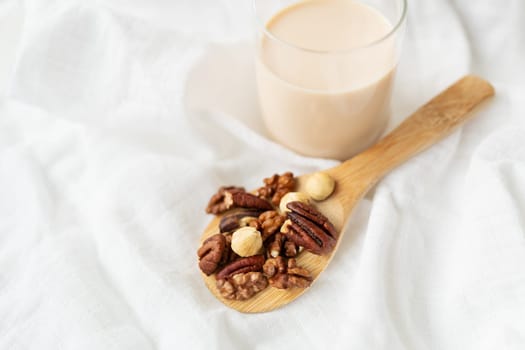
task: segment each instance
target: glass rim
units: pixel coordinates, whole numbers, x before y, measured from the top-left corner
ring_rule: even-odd
[[[263,23],[258,13],[257,1],[261,0],[252,0],[253,9],[258,26],[262,28],[262,32],[271,39],[281,44],[297,50],[299,50],[310,53],[319,54],[347,54],[364,49],[372,47],[381,43],[395,34],[401,27],[406,17],[407,13],[408,0],[394,0],[402,3],[402,10],[398,20],[389,32],[381,37],[366,44],[348,49],[336,50],[319,50],[306,48],[293,44],[278,37],[268,29],[265,23]]]

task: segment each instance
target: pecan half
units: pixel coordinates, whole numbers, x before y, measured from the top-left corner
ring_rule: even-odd
[[[268,279],[260,272],[250,272],[246,273],[241,273],[233,275],[230,279],[220,279],[215,282],[220,293],[224,298],[232,300],[246,300],[252,297],[257,293],[268,287]]]
[[[288,239],[303,247],[307,250],[315,254],[326,254],[332,251],[336,243],[337,232],[331,222],[322,214],[310,205],[300,202],[290,202],[286,207],[291,210],[287,215],[291,222],[281,231],[285,233]]]
[[[265,259],[263,255],[256,255],[254,256],[246,257],[231,262],[227,265],[222,268],[216,275],[216,279],[223,279],[231,277],[236,274],[250,272],[261,271],[264,263]]]
[[[232,207],[237,207],[257,209],[264,211],[265,210],[269,210],[273,209],[272,205],[267,201],[256,196],[250,193],[244,192],[232,192],[231,196],[227,191],[225,198],[226,202],[230,201],[230,195],[231,199]]]
[[[229,232],[241,227],[248,226],[259,225],[255,222],[262,212],[262,211],[258,209],[249,209],[241,208],[226,214],[221,218],[219,226],[220,232]]]
[[[226,198],[226,193],[245,192],[245,189],[241,187],[229,186],[224,186],[219,188],[218,192],[211,197],[208,204],[206,208],[206,213],[219,214],[228,210],[231,203],[227,202],[225,196]]]
[[[306,218],[320,226],[326,230],[329,235],[335,238],[338,234],[333,225],[326,217],[311,205],[303,202],[296,201],[294,202],[288,203],[287,208],[291,210],[291,212],[296,213]]]
[[[221,261],[218,266],[223,266],[241,257],[235,253],[231,247],[232,238],[232,234],[227,234],[225,235],[224,235],[226,242],[225,250]]]
[[[258,209],[262,211],[269,210],[273,208],[269,202],[250,193],[245,192],[244,188],[231,186],[229,187],[221,187],[217,193],[213,195],[206,209],[206,213],[220,214],[233,208],[247,208]]]
[[[278,206],[280,202],[282,197],[287,193],[294,190],[295,184],[295,179],[292,172],[287,172],[281,175],[275,174],[269,178],[265,178],[264,181],[265,186],[260,188],[256,192],[256,196],[270,200],[275,206]]]
[[[223,260],[224,254],[226,250],[226,238],[221,234],[215,234],[206,239],[198,250],[197,254],[199,258],[199,266],[202,272],[206,274],[206,275],[210,275],[216,271],[219,265]]]
[[[297,287],[298,288],[305,288],[309,286],[313,280],[310,273],[307,269],[297,266],[295,259],[291,258],[286,262],[284,258],[280,257],[268,259],[263,266],[263,272],[268,279],[271,286],[281,289],[285,289]]]

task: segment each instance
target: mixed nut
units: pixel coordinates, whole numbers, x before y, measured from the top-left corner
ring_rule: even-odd
[[[331,177],[324,173],[313,174],[306,182],[306,192],[295,192],[296,180],[291,171],[264,179],[264,186],[251,193],[247,192],[244,188],[232,186],[222,187],[211,198],[206,209],[207,213],[222,215],[217,233],[207,238],[197,252],[200,270],[208,276],[215,274],[216,285],[223,298],[234,300],[247,300],[269,286],[280,289],[305,288],[311,284],[312,278],[310,271],[298,265],[295,258],[304,250],[313,254],[322,255],[330,253],[334,249],[337,239],[337,232],[331,222],[314,207],[313,200],[323,200],[329,197],[334,189],[335,183]]]

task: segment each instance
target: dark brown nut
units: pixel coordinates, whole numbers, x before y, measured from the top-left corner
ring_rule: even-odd
[[[220,214],[233,208],[245,208],[258,209],[262,211],[269,210],[273,208],[269,202],[250,193],[245,192],[244,188],[236,187],[221,187],[217,193],[211,198],[206,210],[207,213]]]
[[[226,202],[226,193],[245,192],[245,189],[241,187],[229,186],[224,186],[219,188],[218,192],[212,196],[206,208],[206,213],[216,214],[216,215],[224,212],[228,210],[231,203]]]
[[[291,212],[296,213],[306,218],[315,223],[321,227],[326,230],[329,235],[335,238],[339,235],[338,234],[333,225],[326,217],[311,205],[301,202],[298,201],[294,202],[288,203],[287,208],[291,210]]]
[[[287,214],[292,224],[287,225],[285,230],[282,230],[288,239],[303,247],[312,253],[320,255],[330,253],[335,246],[337,233],[334,227],[326,217],[310,205],[300,202],[291,202],[286,206],[292,211]]]
[[[295,259],[290,258],[286,264],[283,257],[279,257],[275,259],[268,259],[263,268],[264,273],[268,277],[270,285],[273,287],[281,289],[298,288],[305,288],[309,286],[313,280],[311,274],[307,269],[297,266]]]
[[[305,248],[305,249],[314,254],[321,255],[331,252],[334,247],[336,242],[334,238],[329,235],[314,223],[300,216],[291,214],[289,216],[292,223],[288,228],[286,234],[286,238]]]
[[[225,237],[226,243],[225,250],[223,254],[223,258],[219,264],[219,266],[222,266],[240,258],[239,255],[236,254],[231,247],[232,238],[232,234],[230,234],[222,235]]]
[[[256,196],[250,193],[244,192],[232,192],[231,195],[231,200],[232,204],[229,208],[236,207],[258,209],[262,211],[270,210],[274,207],[267,201]],[[228,203],[230,200],[230,196],[227,191],[225,199]]]
[[[257,219],[262,212],[261,210],[255,209],[249,209],[241,208],[225,214],[221,219],[219,226],[220,232],[230,232],[244,226],[254,226]],[[254,221],[254,224],[251,222]]]
[[[266,258],[262,254],[253,256],[242,258],[231,262],[227,265],[222,268],[216,275],[216,279],[226,279],[231,277],[236,274],[250,272],[261,271]]]
[[[224,298],[232,300],[245,300],[249,299],[259,292],[265,289],[268,285],[268,279],[260,272],[250,272],[246,273],[241,273],[233,275],[230,279],[221,279],[217,280],[216,285],[220,293]]]
[[[287,257],[296,257],[299,252],[299,248],[295,242],[288,240],[287,239],[284,243],[284,255]]]
[[[267,199],[271,201],[273,205],[278,206],[280,202],[282,197],[287,193],[293,191],[295,186],[295,179],[292,172],[287,172],[281,175],[275,174],[271,177],[263,179],[265,186],[260,188],[256,191],[256,196]]]
[[[199,258],[199,266],[202,272],[206,274],[206,275],[210,275],[216,271],[220,263],[222,262],[225,255],[226,247],[226,238],[221,234],[215,234],[206,239],[198,250],[197,254]]]
[[[281,215],[275,210],[271,210],[262,213],[258,218],[259,226],[259,230],[262,234],[262,239],[264,241],[274,234],[279,231],[280,228],[286,219],[285,217]]]

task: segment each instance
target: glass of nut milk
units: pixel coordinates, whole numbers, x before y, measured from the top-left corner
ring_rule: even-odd
[[[270,134],[276,141],[301,154],[309,156],[345,160],[368,147],[380,137],[388,123],[393,79],[398,60],[406,13],[406,0],[254,0],[257,25],[257,80],[260,105],[264,121]]]

